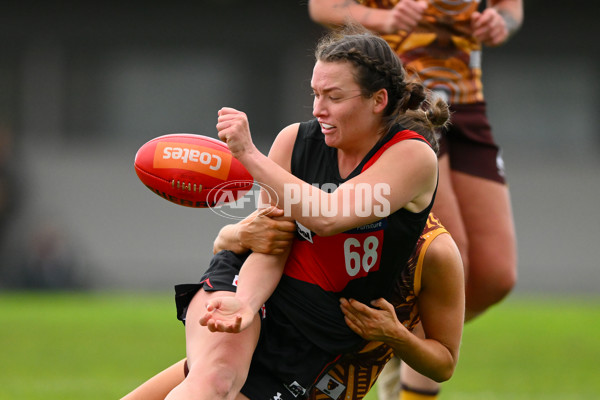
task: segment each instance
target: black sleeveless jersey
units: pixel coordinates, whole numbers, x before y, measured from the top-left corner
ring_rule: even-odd
[[[273,296],[269,306],[279,308],[289,319],[311,342],[329,352],[342,353],[353,349],[362,344],[362,339],[348,328],[344,321],[339,305],[339,297],[353,298],[368,305],[371,300],[381,297],[389,298],[394,283],[410,257],[425,226],[433,201],[419,214],[401,209],[376,222],[327,237],[318,236],[298,223],[297,236],[286,264],[283,277]],[[412,131],[396,126],[370,150],[363,160],[348,177],[342,179],[339,173],[337,159],[337,149],[327,146],[317,120],[300,124],[292,155],[291,168],[294,175],[325,190],[333,191],[341,184],[370,167],[388,147],[402,140],[416,139],[426,141],[423,137]],[[374,181],[366,190],[376,190]]]

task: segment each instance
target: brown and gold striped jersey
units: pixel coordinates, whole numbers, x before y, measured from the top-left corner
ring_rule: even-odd
[[[411,32],[400,31],[396,33],[382,36],[400,57],[409,73],[415,73],[428,88],[443,96],[449,103],[460,104],[483,101],[483,93],[481,79],[481,44],[472,37],[471,16],[478,8],[480,0],[429,0],[429,5],[417,27]],[[358,0],[362,4],[372,8],[391,9],[400,0]]]

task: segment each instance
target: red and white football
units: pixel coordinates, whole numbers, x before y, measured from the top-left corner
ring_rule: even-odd
[[[201,208],[212,207],[237,200],[246,194],[253,186],[253,178],[239,161],[233,157],[226,144],[217,139],[201,135],[181,133],[161,136],[153,139],[141,146],[135,157],[134,167],[138,177],[151,191],[167,200],[182,206]]]

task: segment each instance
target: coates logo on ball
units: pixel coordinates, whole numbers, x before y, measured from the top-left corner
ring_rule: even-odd
[[[134,164],[136,173],[141,181],[154,193],[169,201],[182,206],[197,208],[210,208],[220,206],[229,202],[235,202],[251,190],[254,185],[253,178],[239,161],[232,156],[226,144],[216,139],[200,135],[186,134],[170,134],[153,139],[141,146],[136,155]]]
[[[157,144],[155,153],[154,164],[154,168],[175,168],[193,171],[215,177],[221,179],[226,179],[230,168],[231,159],[231,155],[225,153],[220,151],[202,146],[191,145],[185,145],[173,142],[162,142]]]

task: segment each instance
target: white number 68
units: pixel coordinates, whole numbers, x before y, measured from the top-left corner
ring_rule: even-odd
[[[346,270],[349,276],[355,276],[360,271],[361,267],[367,273],[375,264],[378,258],[377,250],[379,242],[376,236],[369,236],[364,241],[362,246],[359,240],[355,238],[349,238],[344,241],[344,253]],[[360,253],[361,247],[362,247],[362,258]]]

